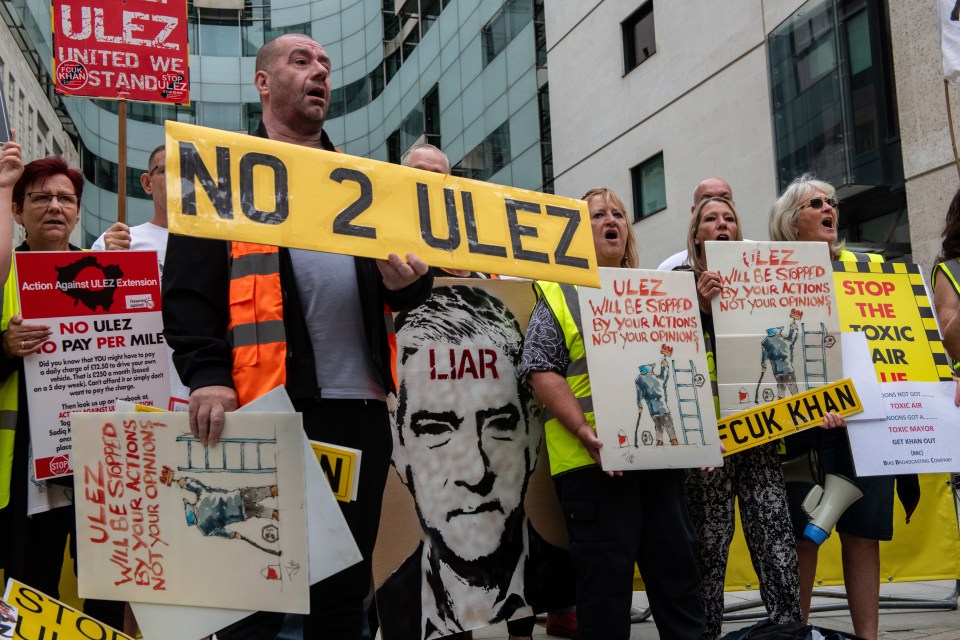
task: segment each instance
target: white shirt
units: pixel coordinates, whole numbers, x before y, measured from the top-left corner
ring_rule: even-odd
[[[660,264],[657,268],[657,270],[670,271],[679,266],[686,264],[689,256],[687,250],[683,250],[669,257]]]
[[[162,272],[168,236],[169,232],[167,228],[156,225],[151,222],[130,227],[130,237],[131,241],[130,250],[152,250],[157,251],[161,277]],[[90,246],[93,251],[105,251],[104,233]]]
[[[156,251],[160,275],[162,275],[166,249],[169,232],[167,228],[156,225],[151,222],[130,227],[130,250],[144,251],[149,250]],[[187,410],[190,391],[180,379],[172,360],[172,350],[167,346],[170,390],[170,402],[167,408],[171,410]],[[101,251],[105,250],[104,232],[93,244],[91,249],[95,251]]]

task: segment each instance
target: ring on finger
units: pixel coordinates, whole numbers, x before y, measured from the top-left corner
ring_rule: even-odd
[[[25,341],[21,341],[20,344],[20,349],[23,350],[25,349]]]

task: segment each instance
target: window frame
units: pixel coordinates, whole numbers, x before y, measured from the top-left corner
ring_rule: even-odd
[[[647,158],[630,169],[631,179],[631,183],[633,194],[633,221],[634,223],[647,219],[660,212],[668,209],[665,175],[665,162],[663,150],[661,150]],[[646,168],[657,162],[660,164],[663,174],[663,180],[662,189],[664,197],[662,206],[645,213],[643,205],[643,173]]]

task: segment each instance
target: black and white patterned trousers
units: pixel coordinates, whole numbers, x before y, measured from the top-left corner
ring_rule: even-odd
[[[787,505],[787,498],[780,460],[775,449],[775,442],[753,448],[726,458],[723,466],[707,474],[694,469],[687,470],[686,483],[690,513],[699,535],[700,596],[708,619],[704,639],[714,640],[720,636],[722,622],[724,581],[730,544],[735,530],[735,498],[739,500],[741,520],[754,569],[759,577],[760,593],[772,621],[776,623],[801,622],[798,567],[796,543]]]

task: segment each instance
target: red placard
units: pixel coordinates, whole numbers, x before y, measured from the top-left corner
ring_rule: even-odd
[[[157,275],[156,252],[16,252],[15,257],[22,316],[31,320],[78,316],[92,316],[151,312],[160,309],[160,285]],[[55,290],[63,295],[51,295]]]
[[[121,4],[115,0],[53,0],[53,48],[56,91],[65,95],[189,105],[189,57],[186,0],[125,0]]]

